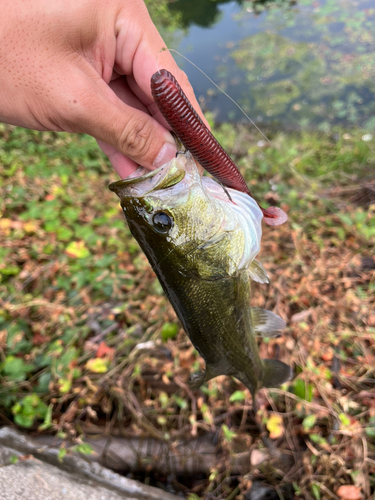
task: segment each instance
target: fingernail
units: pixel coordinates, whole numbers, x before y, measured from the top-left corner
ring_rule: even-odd
[[[154,162],[154,166],[157,168],[172,160],[175,156],[177,151],[177,149],[176,145],[169,142],[166,142],[162,147]]]

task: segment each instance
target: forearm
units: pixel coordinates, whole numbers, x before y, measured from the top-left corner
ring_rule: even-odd
[[[174,142],[167,125],[153,102],[150,90],[150,79],[160,63],[176,75],[185,91],[199,111],[198,105],[185,75],[181,72],[168,52],[158,55],[165,45],[149,16],[142,0],[37,0],[3,0],[0,24],[0,121],[39,130],[51,130],[86,133],[96,138],[118,172],[123,178],[135,169],[138,163],[149,168],[155,168],[172,157],[175,151]]]

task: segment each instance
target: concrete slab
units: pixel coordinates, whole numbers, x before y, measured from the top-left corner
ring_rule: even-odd
[[[41,445],[30,438],[11,428],[1,428],[0,433],[0,500],[16,500],[20,499],[37,500],[139,500],[176,500],[180,498],[166,492],[123,477],[96,463],[91,463],[79,457],[73,456],[66,456],[61,464],[57,457],[58,451]],[[16,463],[11,463],[14,456],[19,458]]]

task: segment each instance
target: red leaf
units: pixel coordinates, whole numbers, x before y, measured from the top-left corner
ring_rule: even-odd
[[[103,340],[99,345],[99,346],[96,353],[96,357],[99,358],[105,358],[105,357],[111,360],[113,359],[115,351],[115,349],[108,346],[107,345]]]
[[[35,333],[33,336],[33,341],[32,339],[33,345],[39,346],[37,345],[42,345],[50,340],[49,337],[46,336],[39,333]]]

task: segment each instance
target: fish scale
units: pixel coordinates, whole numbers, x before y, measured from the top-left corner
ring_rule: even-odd
[[[150,173],[140,168],[138,176],[111,184],[110,188],[118,195],[131,232],[141,246],[192,343],[205,360],[206,371],[192,376],[192,386],[196,388],[213,377],[224,375],[236,377],[250,390],[254,398],[257,390],[263,386],[277,386],[290,378],[291,372],[290,367],[278,360],[260,360],[255,333],[277,335],[285,323],[272,312],[250,308],[251,292],[251,276],[263,282],[267,281],[266,273],[255,259],[260,247],[262,213],[255,201],[246,195],[230,189],[226,191],[211,179],[201,178],[191,154],[181,155],[159,169]]]

